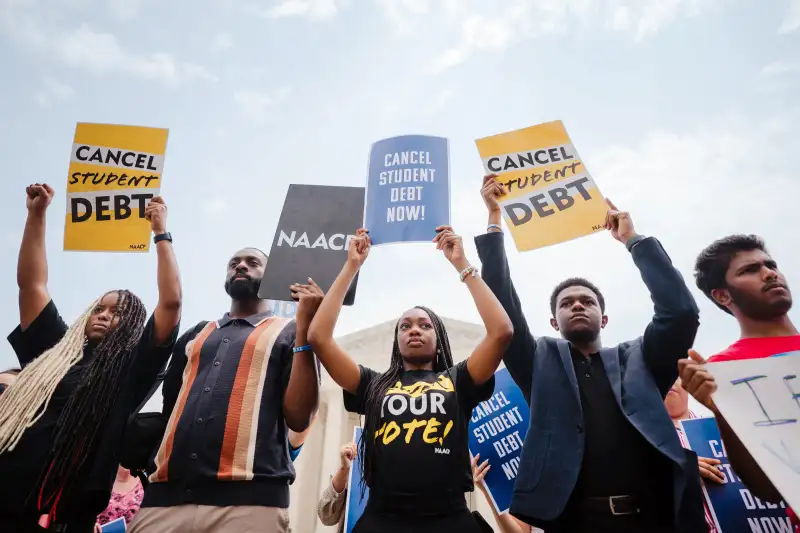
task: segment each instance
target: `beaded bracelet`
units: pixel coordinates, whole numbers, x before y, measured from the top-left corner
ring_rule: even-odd
[[[476,268],[475,267],[470,265],[461,271],[459,275],[461,280],[459,281],[464,282],[468,276],[477,277],[478,272]]]

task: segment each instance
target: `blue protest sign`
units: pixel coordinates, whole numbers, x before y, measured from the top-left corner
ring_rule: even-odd
[[[720,533],[737,533],[743,531],[793,531],[787,514],[785,502],[778,505],[762,501],[753,496],[731,469],[716,422],[713,418],[698,418],[681,421],[684,433],[692,450],[700,457],[717,459],[721,462],[719,466],[724,478],[724,484],[703,481],[703,490],[716,526]]]
[[[490,468],[484,479],[485,484],[493,504],[499,513],[505,512],[509,509],[513,493],[513,489],[519,466],[522,447],[529,424],[529,410],[521,391],[514,382],[506,368],[496,371],[494,393],[490,399],[480,403],[473,411],[469,426],[469,449],[473,456],[480,454],[480,463],[488,459]]]
[[[295,317],[297,310],[297,303],[292,301],[266,300],[274,316],[284,318],[288,318],[290,319]]]
[[[374,245],[401,242],[429,242],[436,236],[435,227],[449,224],[450,219],[449,141],[445,138],[417,135],[408,135],[377,141],[371,148],[367,186],[364,225],[370,232],[370,238]]]
[[[361,495],[361,480],[360,476],[361,468],[361,456],[357,454],[351,465],[350,473],[348,483],[348,492],[345,512],[344,533],[351,533],[355,525],[363,513],[369,496],[369,489],[366,487],[363,499]],[[358,445],[362,435],[362,427],[354,427],[353,442]]]
[[[125,533],[127,530],[126,522],[124,518],[121,517],[111,522],[105,524],[101,527],[102,533]]]

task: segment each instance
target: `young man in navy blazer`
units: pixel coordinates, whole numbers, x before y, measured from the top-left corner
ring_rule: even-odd
[[[706,532],[697,456],[682,447],[662,402],[677,377],[677,363],[692,345],[699,325],[698,308],[683,280],[657,239],[636,234],[629,213],[619,212],[611,202],[605,228],[629,250],[655,305],[655,315],[642,336],[610,348],[603,348],[598,335],[607,322],[604,297],[594,285],[583,278],[571,278],[559,284],[551,296],[552,326],[563,338],[534,337],[529,330],[511,278],[505,251],[498,200],[505,193],[493,176],[485,176],[482,195],[489,212],[488,232],[475,239],[483,270],[482,275],[511,318],[516,332],[503,360],[530,405],[530,425],[523,448],[510,511],[515,516],[550,533]]]

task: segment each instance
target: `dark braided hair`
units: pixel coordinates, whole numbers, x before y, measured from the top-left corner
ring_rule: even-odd
[[[403,362],[399,346],[398,335],[400,319],[395,326],[393,345],[389,369],[371,382],[365,393],[365,421],[359,445],[361,483],[361,495],[363,499],[367,485],[372,485],[375,479],[375,454],[374,437],[379,428],[381,420],[381,409],[382,403],[388,389],[399,381],[404,370]],[[436,356],[433,366],[435,372],[449,371],[454,365],[449,339],[441,318],[428,308],[416,305],[413,309],[419,309],[425,312],[431,320],[437,340]]]
[[[119,392],[134,351],[142,336],[146,317],[146,310],[141,300],[128,290],[115,291],[118,295],[116,315],[119,323],[108,332],[92,350],[92,356],[75,389],[70,396],[56,426],[54,443],[42,478],[39,499],[40,511],[52,505],[50,513],[53,520],[60,497],[71,490],[83,469],[87,459],[94,456],[109,414]]]

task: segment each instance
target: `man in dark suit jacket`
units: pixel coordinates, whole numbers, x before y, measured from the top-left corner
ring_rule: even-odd
[[[548,532],[706,532],[696,453],[683,449],[662,402],[677,377],[677,363],[692,345],[699,325],[696,302],[658,240],[636,235],[630,216],[611,207],[605,224],[615,238],[626,245],[650,292],[656,311],[643,336],[611,348],[602,348],[598,334],[607,322],[604,297],[592,283],[580,278],[568,279],[555,288],[551,298],[552,326],[563,338],[532,337],[511,279],[505,251],[497,199],[504,191],[491,175],[486,177],[482,192],[489,211],[489,232],[475,239],[482,266],[482,276],[503,305],[514,325],[515,333],[503,361],[530,405],[530,426],[525,440],[510,510],[513,515]]]

